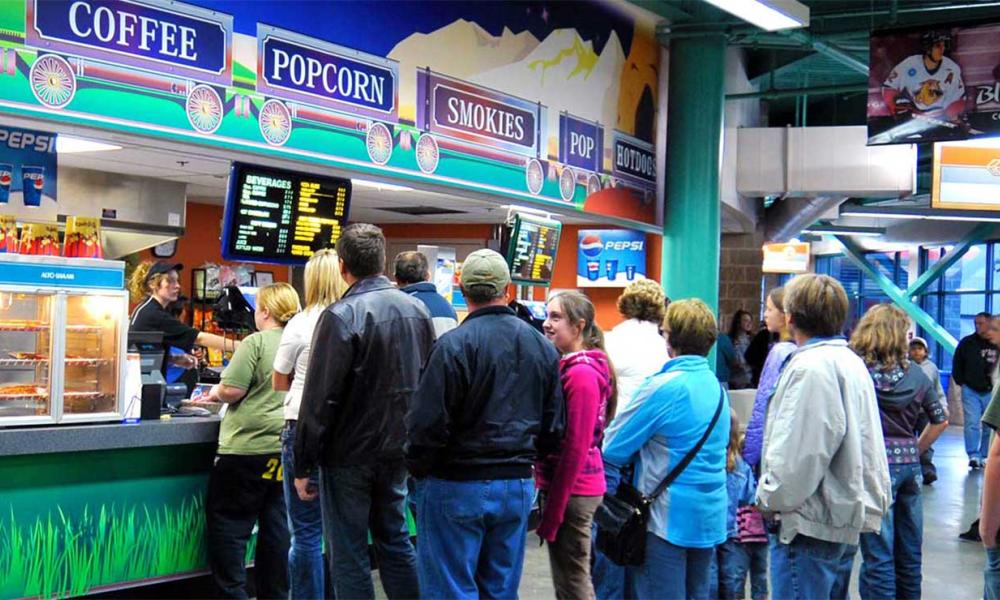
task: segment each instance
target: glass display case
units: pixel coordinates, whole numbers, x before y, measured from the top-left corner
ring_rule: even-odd
[[[0,427],[68,422],[119,420],[122,415],[123,368],[127,327],[128,298],[124,289],[124,264],[116,261],[0,255]]]

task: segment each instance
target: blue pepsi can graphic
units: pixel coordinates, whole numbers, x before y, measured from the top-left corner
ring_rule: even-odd
[[[605,261],[606,275],[609,281],[615,281],[618,271],[618,259],[610,259]]]
[[[577,287],[625,287],[629,282],[646,277],[646,233],[639,231],[620,229],[597,229],[593,230],[580,230],[578,236],[577,269]],[[619,277],[620,273],[626,276]]]
[[[13,164],[0,163],[0,204],[5,204],[9,202],[10,191],[13,181]]]
[[[44,185],[44,167],[38,166],[27,166],[22,166],[23,189],[22,189],[24,205],[30,207],[40,207]]]
[[[597,281],[600,277],[600,261],[587,261],[587,276],[590,281]]]

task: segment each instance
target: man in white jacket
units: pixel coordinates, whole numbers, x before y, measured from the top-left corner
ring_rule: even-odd
[[[771,539],[771,578],[774,598],[789,599],[831,598],[843,557],[859,540],[860,532],[880,532],[882,518],[890,503],[890,479],[874,386],[863,361],[850,349],[840,334],[848,311],[848,299],[840,283],[828,276],[804,275],[792,280],[785,291],[785,311],[798,349],[789,357],[769,406],[757,499],[759,506],[777,529]]]

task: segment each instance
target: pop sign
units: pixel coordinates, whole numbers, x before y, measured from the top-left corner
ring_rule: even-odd
[[[634,280],[646,277],[646,234],[640,231],[623,229],[603,229],[601,230],[580,230],[578,234],[578,250],[577,287],[625,287]]]

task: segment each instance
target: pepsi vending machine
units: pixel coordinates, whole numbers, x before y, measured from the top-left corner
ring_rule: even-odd
[[[599,230],[580,230],[578,236],[578,254],[577,287],[625,287],[632,281],[646,277],[646,234],[640,231],[623,229],[603,229]]]

